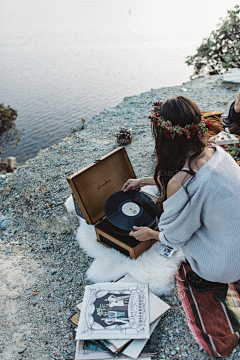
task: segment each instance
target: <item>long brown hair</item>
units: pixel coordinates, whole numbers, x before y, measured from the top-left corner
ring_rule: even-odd
[[[191,161],[203,152],[205,145],[203,141],[198,135],[194,136],[190,139],[187,139],[186,135],[179,136],[175,136],[174,139],[169,139],[165,136],[163,131],[159,131],[159,129],[154,133],[153,124],[152,129],[155,136],[155,153],[157,158],[157,162],[155,170],[154,179],[159,188],[160,193],[163,185],[166,194],[166,191],[168,182],[184,165],[187,159],[189,163],[188,166],[190,174],[193,176],[190,182],[194,180],[195,174],[191,166]],[[174,126],[178,124],[182,127],[195,122],[197,118],[201,119],[201,113],[199,108],[194,101],[189,98],[182,96],[177,96],[166,101],[161,105],[160,112],[161,116],[166,120],[170,120]],[[186,191],[188,195],[187,188]]]

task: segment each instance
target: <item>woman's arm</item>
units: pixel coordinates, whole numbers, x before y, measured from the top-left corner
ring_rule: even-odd
[[[153,177],[145,177],[143,178],[144,180],[146,185],[157,185]]]
[[[145,178],[133,179],[128,179],[126,183],[124,183],[122,188],[121,190],[125,192],[129,190],[130,189],[142,187],[148,185],[156,185],[156,184],[153,177],[143,177]]]

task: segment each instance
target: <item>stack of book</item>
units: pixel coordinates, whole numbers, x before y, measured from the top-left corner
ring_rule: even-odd
[[[79,318],[73,317],[69,320],[77,325],[76,336],[76,351],[75,360],[94,359],[128,358],[135,359],[139,358],[149,360],[157,351],[157,340],[156,327],[162,315],[171,307],[147,289],[148,285],[139,283],[129,275],[127,274],[112,283],[102,283],[86,286],[83,302],[77,305],[80,314]]]

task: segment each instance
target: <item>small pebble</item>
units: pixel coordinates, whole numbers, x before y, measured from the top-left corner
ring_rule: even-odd
[[[22,349],[21,347],[18,351],[19,354],[21,354],[25,352],[26,348],[24,346]]]

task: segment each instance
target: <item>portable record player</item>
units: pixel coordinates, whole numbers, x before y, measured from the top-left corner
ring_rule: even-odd
[[[84,217],[88,224],[94,225],[98,241],[107,247],[114,248],[127,256],[135,259],[150,247],[157,240],[149,240],[140,242],[133,237],[127,235],[130,230],[119,231],[115,229],[114,217],[105,216],[105,211],[109,212],[109,199],[114,194],[119,192],[126,197],[125,193],[119,191],[124,183],[130,178],[136,178],[135,174],[126,151],[124,147],[120,147],[104,156],[88,166],[67,178],[76,201],[79,206]],[[129,215],[129,211],[133,211],[139,218],[141,220],[143,216],[140,211],[142,203],[146,197],[154,200],[158,199],[154,196],[143,192],[138,192],[137,201],[133,208],[130,204],[132,200],[128,200],[123,199],[122,216]],[[154,218],[148,205],[143,205],[144,209]],[[155,221],[149,220],[149,226],[155,227]],[[136,195],[130,191],[130,196]],[[106,201],[108,204],[107,210],[105,206]],[[120,225],[122,222],[122,218],[120,218]],[[111,223],[108,221],[114,219]],[[124,228],[128,229],[129,226]]]

